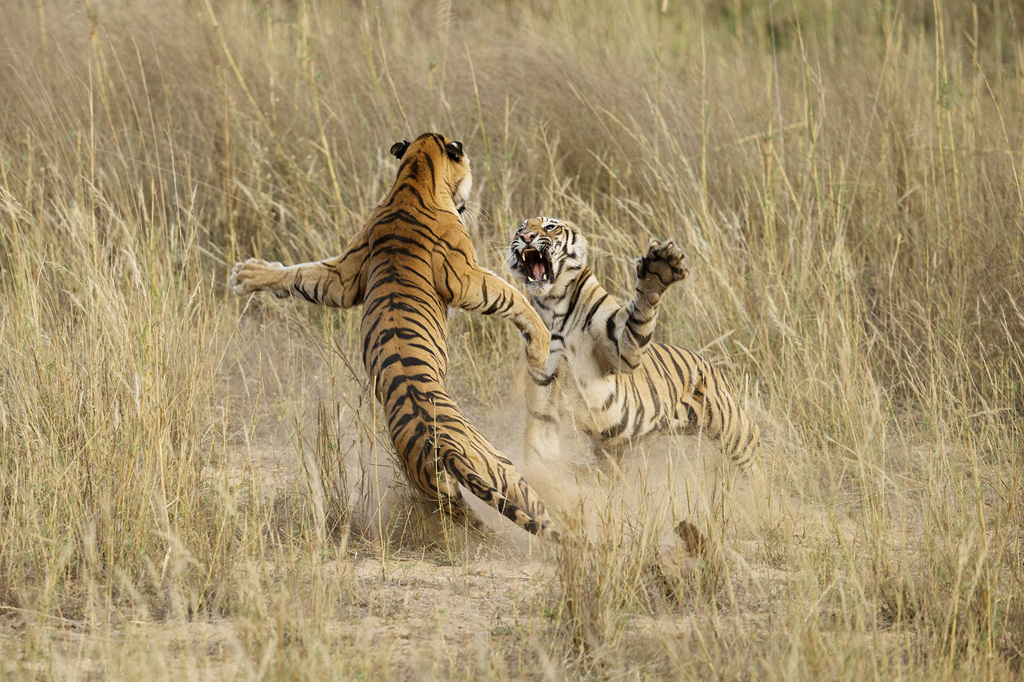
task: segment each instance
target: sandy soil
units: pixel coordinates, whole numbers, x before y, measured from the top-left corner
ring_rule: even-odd
[[[329,617],[317,626],[317,644],[352,662],[351,674],[384,674],[393,679],[413,679],[457,673],[470,655],[474,670],[491,669],[500,674],[553,674],[552,657],[565,656],[564,644],[555,645],[560,605],[556,550],[532,538],[480,503],[472,504],[491,529],[490,535],[458,539],[453,552],[438,551],[424,536],[444,537],[437,527],[419,524],[411,535],[381,548],[378,529],[399,525],[409,512],[405,485],[388,461],[386,440],[359,438],[354,413],[342,411],[338,449],[345,453],[347,488],[354,511],[353,524],[360,536],[323,564],[319,578],[346,583],[351,601],[337,609],[345,617]],[[733,569],[729,613],[702,613],[698,605],[668,601],[656,616],[633,614],[623,632],[627,647],[665,651],[665,636],[682,643],[693,638],[700,622],[729,620],[732,631],[770,625],[782,595],[792,589],[793,573],[776,567],[755,536],[760,518],[750,480],[732,475],[716,447],[693,438],[657,437],[625,455],[619,466],[594,467],[585,443],[565,432],[561,460],[523,472],[552,508],[581,516],[589,540],[598,543],[624,521],[658,525],[664,570],[684,581],[693,575],[695,560],[670,531],[680,519],[716,534]],[[183,670],[191,677],[260,677],[264,671],[246,632],[250,626],[228,618],[179,622],[116,622],[113,626],[67,620],[39,621],[36,616],[10,610],[0,615],[0,671],[63,677],[106,677],[125,660],[137,660],[124,654],[141,647],[143,661],[162,656],[166,671]],[[313,506],[323,508],[326,487],[310,486],[302,470],[314,471],[311,435],[298,448],[294,439],[270,436],[230,452],[225,467],[212,466],[211,475],[231,487],[249,471],[258,473],[266,494],[313,495]],[[520,466],[521,462],[521,406],[502,416],[468,409],[469,418]],[[797,501],[774,499],[771,507],[793,519]],[[122,668],[115,676],[131,674]]]

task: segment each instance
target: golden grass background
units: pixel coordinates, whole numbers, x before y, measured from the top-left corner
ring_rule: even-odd
[[[20,0],[4,5],[0,41],[0,647],[4,674],[49,677],[256,677],[381,676],[842,678],[1021,676],[1024,636],[1024,11],[1009,2],[636,2],[243,2],[239,0]],[[663,307],[658,338],[701,351],[729,371],[765,431],[775,508],[739,528],[726,522],[751,500],[739,494],[702,517],[715,550],[667,589],[647,571],[657,524],[645,513],[646,485],[687,486],[716,454],[698,455],[692,439],[668,440],[681,472],[644,450],[633,454],[632,492],[610,505],[565,501],[563,522],[595,541],[593,550],[467,539],[455,528],[427,529],[414,507],[383,518],[355,507],[403,491],[366,462],[387,462],[357,351],[358,312],[325,311],[288,300],[236,299],[225,287],[229,264],[251,255],[293,263],[337,254],[389,186],[395,167],[389,145],[433,129],[465,142],[477,179],[468,225],[483,263],[501,273],[508,237],[522,219],[540,213],[573,219],[589,233],[596,273],[617,293],[628,293],[632,260],[652,237],[675,236],[689,256],[691,275]],[[489,435],[516,458],[519,342],[509,325],[456,313],[452,318],[452,391]],[[483,617],[475,632],[461,631],[445,610]]]

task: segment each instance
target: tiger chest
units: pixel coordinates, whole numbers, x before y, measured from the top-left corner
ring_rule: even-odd
[[[567,397],[568,407],[576,424],[586,424],[589,430],[598,433],[619,421],[621,405],[616,376],[605,373],[597,357],[593,343],[586,339],[581,341],[571,340],[566,346],[568,366],[572,375],[572,386]]]

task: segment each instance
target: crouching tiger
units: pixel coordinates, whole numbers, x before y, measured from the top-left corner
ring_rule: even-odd
[[[471,514],[461,495],[459,484],[529,532],[557,541],[559,537],[540,498],[508,460],[466,421],[442,384],[447,370],[446,319],[449,305],[511,320],[526,339],[529,364],[543,367],[551,335],[523,296],[503,280],[480,267],[460,216],[472,187],[470,164],[460,143],[429,132],[410,142],[393,144],[390,152],[401,160],[394,185],[347,248],[336,258],[289,266],[253,259],[236,264],[228,282],[238,295],[267,290],[280,297],[298,296],[312,303],[345,308],[363,304],[361,335],[365,368],[378,400],[384,407],[391,436],[409,482],[442,509],[462,516]]]
[[[516,232],[509,248],[508,265],[513,274],[526,284],[533,305],[551,332],[550,354],[544,367],[530,368],[526,399],[527,405],[525,456],[528,461],[545,458],[556,443],[559,412],[571,410],[574,421],[592,440],[597,455],[616,454],[624,444],[657,430],[696,435],[700,430],[721,442],[722,450],[743,470],[760,458],[760,428],[744,413],[726,377],[715,367],[696,353],[673,346],[651,343],[662,295],[668,286],[687,277],[684,254],[671,242],[652,241],[647,254],[636,260],[635,298],[623,308],[610,296],[587,267],[587,240],[573,223],[539,216],[524,222]]]

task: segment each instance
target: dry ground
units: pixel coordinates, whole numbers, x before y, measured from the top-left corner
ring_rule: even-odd
[[[342,0],[14,0],[0,18],[0,676],[39,678],[447,678],[1004,679],[1022,676],[1024,644],[1024,15],[1015,3],[907,0],[861,3],[740,0],[361,3]],[[466,223],[483,263],[501,273],[508,237],[521,220],[540,213],[574,219],[590,235],[595,272],[619,295],[629,291],[632,262],[652,236],[676,238],[690,257],[690,278],[667,294],[657,338],[700,351],[730,374],[765,434],[769,495],[729,471],[712,445],[685,438],[654,438],[627,455],[619,471],[589,467],[580,441],[567,432],[562,462],[527,474],[559,514],[566,545],[546,547],[483,509],[493,531],[477,535],[412,502],[395,472],[358,359],[358,311],[325,311],[291,300],[232,297],[225,284],[232,262],[253,255],[290,263],[337,254],[388,187],[396,169],[389,145],[429,129],[463,140],[477,179]],[[449,387],[473,421],[515,460],[521,456],[520,343],[510,326],[456,312],[451,318]],[[683,556],[669,531],[679,519],[695,523],[708,537],[706,557]]]

